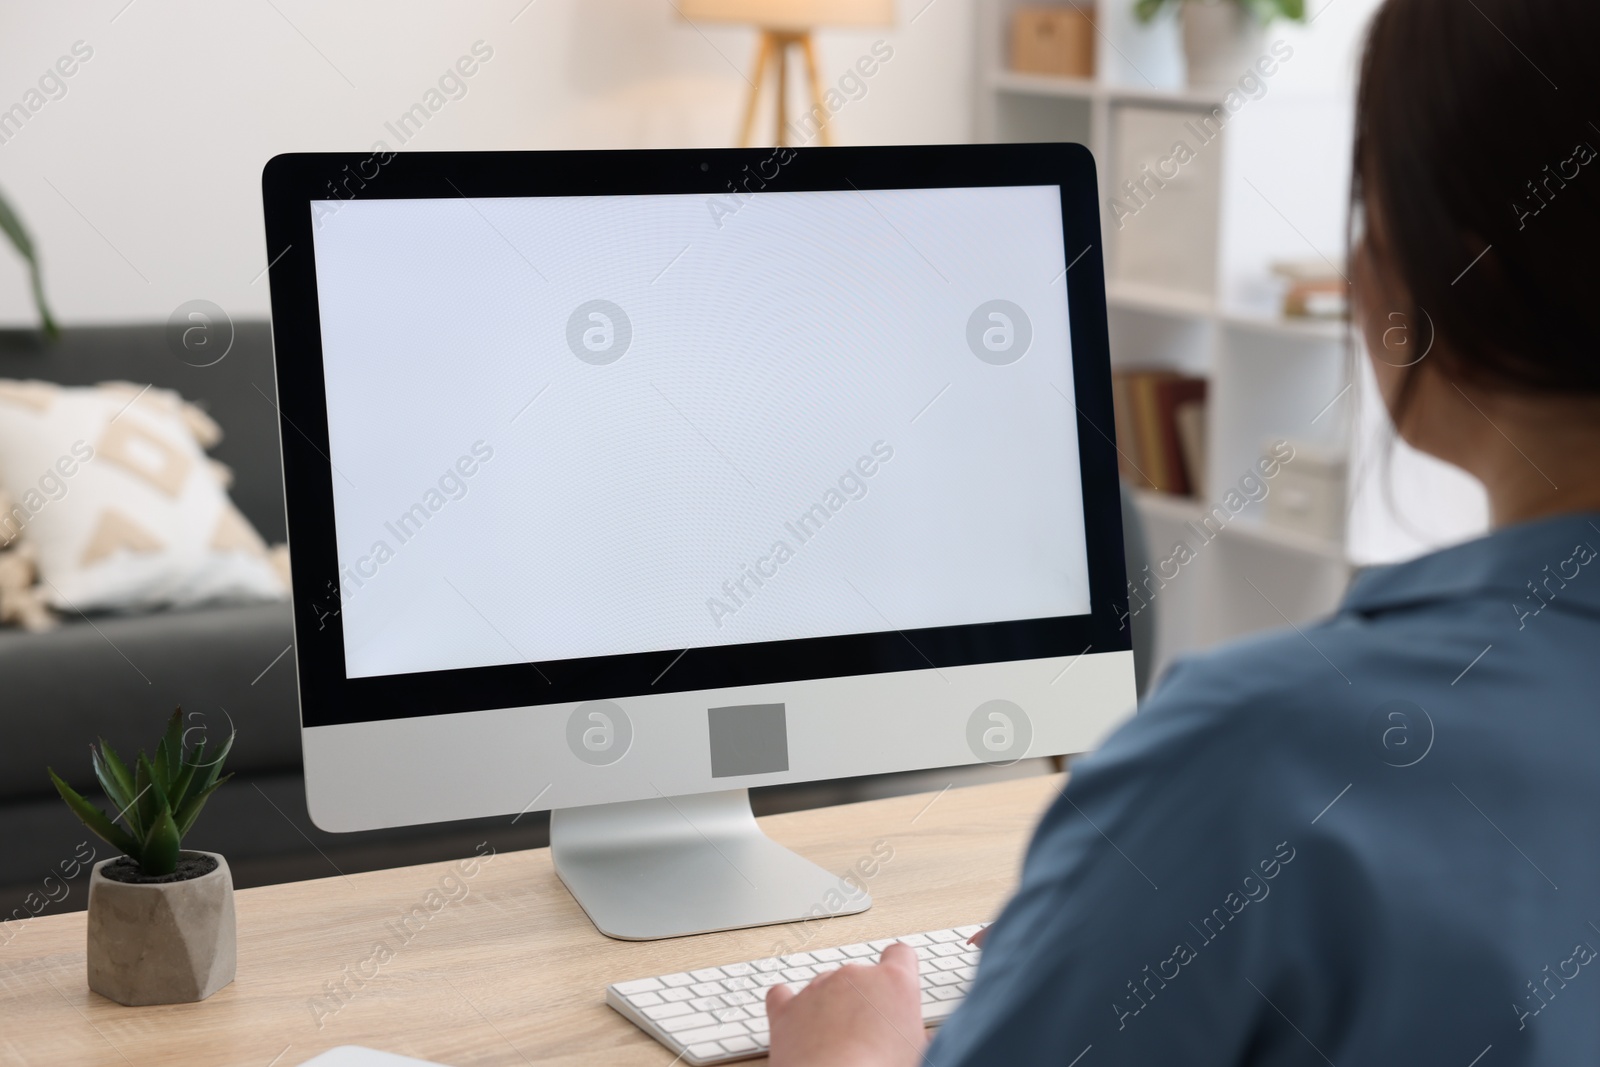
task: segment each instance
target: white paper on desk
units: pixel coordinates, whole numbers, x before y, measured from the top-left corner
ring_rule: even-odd
[[[322,1053],[303,1063],[301,1067],[446,1067],[431,1061],[426,1061],[358,1046],[340,1046]]]

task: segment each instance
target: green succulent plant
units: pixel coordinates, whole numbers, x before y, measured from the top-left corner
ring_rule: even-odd
[[[108,799],[118,808],[118,816],[109,816],[75,791],[50,768],[49,776],[67,805],[92,832],[135,861],[144,875],[159,876],[175,872],[184,839],[210,795],[233,775],[219,776],[222,765],[233,745],[235,731],[209,755],[205,739],[186,752],[181,707],[172,714],[153,760],[140,751],[132,773],[104,738],[89,746],[94,772]],[[127,829],[116,824],[119,818]]]
[[[1243,7],[1265,25],[1277,17],[1302,22],[1306,19],[1305,0],[1230,0]],[[1136,0],[1133,11],[1140,22],[1148,22],[1154,19],[1162,10],[1192,0]]]

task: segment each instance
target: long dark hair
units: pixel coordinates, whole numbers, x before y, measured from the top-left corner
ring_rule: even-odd
[[[1600,3],[1595,0],[1386,0],[1370,27],[1362,64],[1355,128],[1352,218],[1381,213],[1382,239],[1374,254],[1409,291],[1413,322],[1432,322],[1445,375],[1491,387],[1538,393],[1600,393],[1600,196]],[[1403,407],[1415,382],[1414,367],[1400,396]]]

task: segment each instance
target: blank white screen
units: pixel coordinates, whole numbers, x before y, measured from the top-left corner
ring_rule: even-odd
[[[312,205],[348,676],[352,677],[1088,613],[1089,598],[1058,188],[1050,187],[763,193],[739,201],[698,195],[357,201]],[[968,341],[969,318],[996,298],[1021,307],[1033,333],[1025,356],[1004,366],[978,358]],[[632,330],[626,353],[604,365],[578,358],[568,341],[568,318],[597,298],[621,308]],[[607,342],[605,320],[586,320],[595,346]]]

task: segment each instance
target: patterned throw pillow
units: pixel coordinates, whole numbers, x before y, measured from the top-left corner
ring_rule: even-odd
[[[262,539],[227,496],[228,470],[204,454],[222,436],[207,415],[169,391],[122,382],[91,387],[64,387],[45,382],[0,380],[0,486],[9,496],[9,509],[0,518],[0,544],[19,538],[34,549],[44,601],[67,612],[132,611],[209,602],[283,599],[288,590]]]

